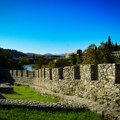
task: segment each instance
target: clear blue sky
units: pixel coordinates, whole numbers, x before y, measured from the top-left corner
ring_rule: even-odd
[[[103,41],[107,41],[109,34],[113,42],[120,44],[120,0],[0,0],[0,46],[4,48],[16,49],[23,52],[30,52],[43,54],[46,53],[63,53],[72,51],[76,51],[78,48],[83,50],[87,48],[90,44],[94,43],[98,45]]]

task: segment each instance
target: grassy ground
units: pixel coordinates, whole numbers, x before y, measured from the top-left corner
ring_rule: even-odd
[[[18,86],[14,85],[13,88],[14,88],[14,92],[10,94],[1,93],[2,97],[5,97],[7,99],[11,99],[26,100],[41,101],[46,102],[57,102],[60,100],[57,98],[47,97],[42,95],[34,90],[26,86]]]
[[[96,114],[89,111],[80,112],[78,111],[66,111],[60,110],[62,111],[48,110],[44,110],[23,107],[7,106],[0,106],[0,120],[54,120],[52,119],[57,120],[102,120],[104,119],[100,116]],[[26,100],[30,100],[48,102],[57,102],[60,100],[56,98],[46,97],[42,95],[41,95],[35,91],[26,86],[18,86],[14,85],[14,93],[10,94],[5,94],[1,93],[1,97],[5,97],[7,99],[13,99]]]
[[[89,111],[83,112],[66,111],[46,111],[37,109],[33,110],[35,109],[21,108],[14,107],[10,108],[3,106],[5,107],[0,107],[0,120],[102,120],[104,119],[100,116],[96,115],[96,114]]]

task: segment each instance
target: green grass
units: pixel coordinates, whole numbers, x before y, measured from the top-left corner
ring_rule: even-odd
[[[0,109],[0,120],[103,120],[103,118],[95,113],[88,111],[81,112],[79,111],[75,111],[55,110],[51,109],[47,110],[45,108],[43,109],[34,108],[24,107],[6,106],[2,106],[1,104]],[[57,98],[53,98],[44,96],[33,90],[26,86],[18,86],[14,85],[13,87],[14,89],[14,93],[10,94],[5,94],[1,93],[1,96],[6,98],[7,99],[11,99],[28,100],[38,101],[49,102],[57,102],[60,100]]]
[[[13,107],[8,107],[10,108],[3,106],[5,107],[0,106],[0,120],[105,120],[102,117],[96,114],[89,111],[81,112],[77,111],[79,112],[71,111],[55,111],[51,110],[47,111],[38,109],[23,108]]]
[[[13,88],[14,88],[14,92],[10,94],[1,93],[1,95],[7,99],[13,99],[17,100],[15,99],[20,100],[30,100],[35,101],[50,102],[57,102],[60,100],[58,98],[52,97],[44,96],[32,89],[26,86],[18,86],[14,85]]]

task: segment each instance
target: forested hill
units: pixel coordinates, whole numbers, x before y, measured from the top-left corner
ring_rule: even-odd
[[[16,59],[20,57],[23,57],[28,56],[24,53],[16,50],[8,49],[4,49],[9,55],[11,58]]]
[[[0,49],[0,69],[23,69],[23,65],[17,60],[14,59],[17,57],[19,57],[24,55],[24,54],[15,50],[10,50],[6,49],[8,50],[1,48]]]

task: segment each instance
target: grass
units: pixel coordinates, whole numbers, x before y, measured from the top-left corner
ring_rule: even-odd
[[[102,117],[94,113],[89,111],[81,112],[77,111],[79,112],[71,111],[54,111],[50,110],[48,111],[37,109],[24,108],[12,107],[8,107],[10,108],[3,106],[5,107],[0,106],[0,120],[54,120],[52,119],[57,120],[105,120]]]
[[[2,96],[6,98],[4,99],[13,99],[17,100],[15,99],[20,100],[30,100],[35,101],[50,102],[57,102],[60,100],[58,98],[52,97],[44,96],[32,89],[27,86],[17,86],[15,85],[13,86],[14,92],[10,94],[1,93]]]
[[[88,111],[77,111],[59,110],[47,109],[47,111],[44,107],[43,109],[37,108],[24,107],[10,106],[5,106],[1,105],[0,108],[0,120],[54,120],[52,119],[57,120],[104,120],[103,118],[95,113]],[[7,99],[11,99],[28,100],[38,101],[49,102],[57,102],[60,100],[57,98],[53,98],[44,96],[26,86],[18,86],[14,85],[13,87],[14,89],[14,93],[10,94],[7,94],[1,93],[1,97],[5,97]]]

